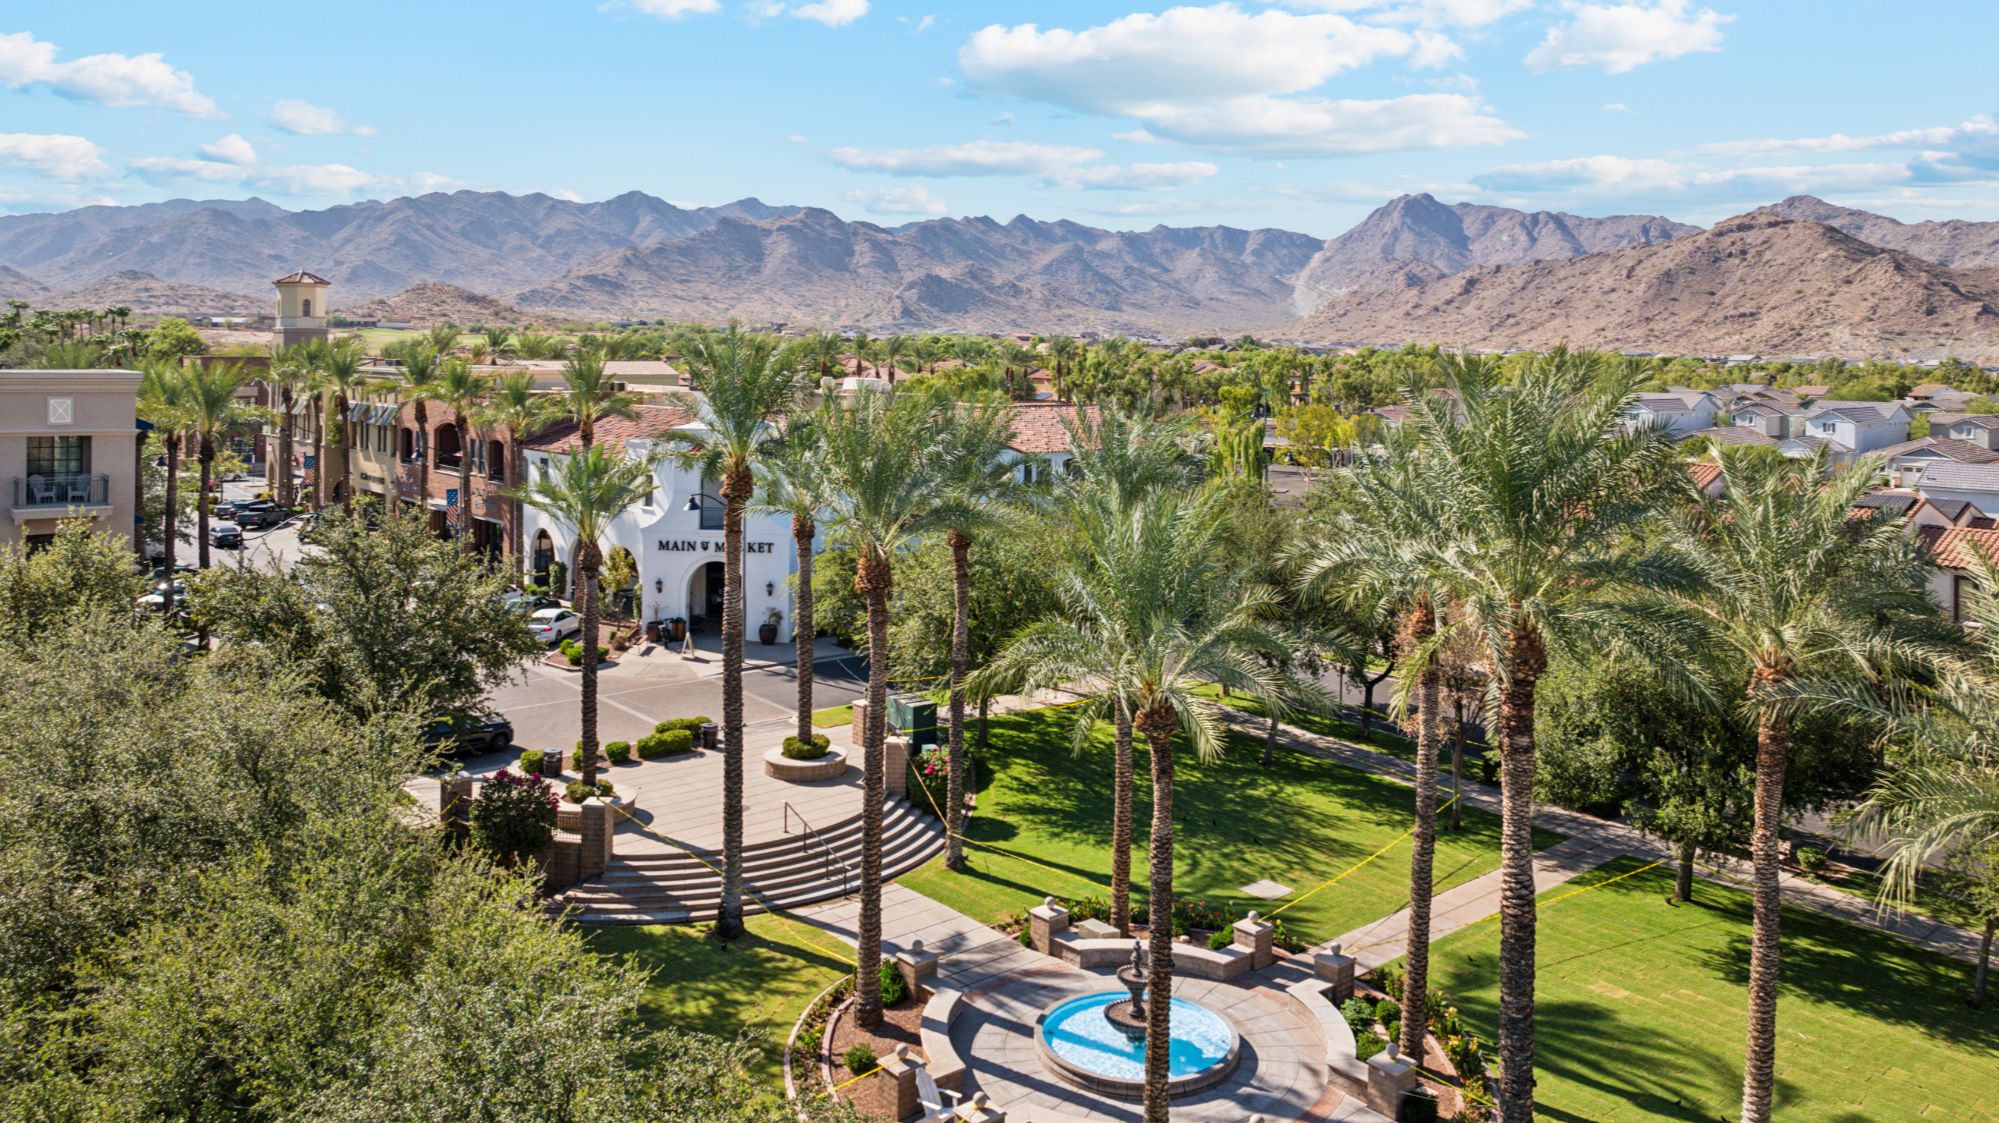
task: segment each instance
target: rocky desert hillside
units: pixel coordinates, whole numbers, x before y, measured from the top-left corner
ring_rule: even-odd
[[[427,325],[444,322],[462,324],[519,324],[530,318],[517,307],[454,285],[428,283],[414,286],[392,296],[379,298],[356,304],[344,304],[334,300],[334,313],[353,318],[369,317],[384,321]]]
[[[1802,195],[1788,198],[1764,210],[1784,217],[1820,222],[1876,246],[1900,251],[1954,269],[1999,269],[1999,222],[1951,220],[1904,223],[1893,218],[1862,210],[1838,206],[1812,196]]]
[[[1874,246],[1823,223],[1754,212],[1669,242],[1577,258],[1507,267],[1481,267],[1406,290],[1348,293],[1307,318],[1300,331],[1316,340],[1382,343],[1427,342],[1482,348],[1543,347],[1564,342],[1593,347],[1693,353],[1825,354],[1890,357],[1999,357],[1999,317],[1988,276],[1953,271],[1901,252]]]

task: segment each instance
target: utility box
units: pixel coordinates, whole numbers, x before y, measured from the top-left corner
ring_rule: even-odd
[[[936,703],[919,695],[907,693],[892,693],[887,696],[886,720],[889,736],[901,735],[908,738],[913,750],[939,744]]]

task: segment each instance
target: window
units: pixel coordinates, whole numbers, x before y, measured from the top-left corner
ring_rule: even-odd
[[[305,298],[302,302],[302,317],[310,317],[313,315],[312,306],[312,302],[310,298]]]
[[[30,436],[27,442],[26,475],[50,477],[82,475],[89,472],[89,438],[72,436]]]

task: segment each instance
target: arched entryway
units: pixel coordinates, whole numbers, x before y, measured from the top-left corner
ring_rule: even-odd
[[[552,539],[546,529],[541,529],[536,532],[531,548],[529,569],[531,580],[536,584],[546,588],[550,582],[550,570],[555,560],[555,549]]]
[[[688,600],[688,612],[690,628],[704,634],[720,635],[725,579],[723,562],[710,561],[696,568],[689,579]]]

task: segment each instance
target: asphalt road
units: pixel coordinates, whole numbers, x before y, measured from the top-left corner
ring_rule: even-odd
[[[608,671],[599,678],[599,740],[635,740],[667,718],[696,716],[721,717],[721,672],[718,654],[709,653],[708,662],[673,666],[671,674],[621,673],[625,668]],[[514,724],[516,743],[523,748],[571,746],[580,735],[580,674],[534,663],[515,682],[490,694],[487,704]],[[745,719],[747,725],[785,725],[795,719],[796,675],[789,666],[747,669],[744,677]],[[831,660],[822,656],[815,664],[813,709],[843,705],[860,696],[865,687],[865,659],[854,655]]]

